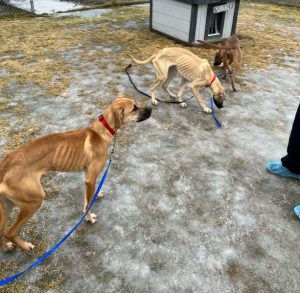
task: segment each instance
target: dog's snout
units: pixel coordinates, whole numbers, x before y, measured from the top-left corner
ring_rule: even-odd
[[[217,108],[221,109],[219,108],[223,108],[223,100],[217,100],[215,97],[214,99],[214,103],[217,107]]]
[[[144,108],[140,110],[139,115],[137,122],[139,122],[143,121],[147,119],[151,116],[152,110],[152,108],[148,107],[146,108]]]

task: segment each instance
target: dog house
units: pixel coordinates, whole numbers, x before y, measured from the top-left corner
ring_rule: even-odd
[[[196,44],[196,40],[217,41],[235,34],[237,20],[240,0],[151,0],[150,9],[150,30],[164,34],[175,39],[191,45]]]

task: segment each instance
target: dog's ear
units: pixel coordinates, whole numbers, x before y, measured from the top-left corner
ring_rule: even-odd
[[[120,128],[123,124],[124,114],[125,110],[124,107],[117,107],[113,113],[114,117],[115,125],[116,128]]]
[[[124,118],[124,114],[125,110],[124,107],[121,107],[120,111],[119,112],[119,118],[121,122],[122,122]]]

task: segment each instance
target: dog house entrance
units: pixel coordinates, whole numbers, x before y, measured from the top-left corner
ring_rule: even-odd
[[[223,33],[224,22],[225,16],[225,11],[219,11],[213,8],[218,6],[218,4],[210,4],[212,5],[208,5],[208,7],[206,25],[205,39],[216,39],[220,38],[221,40]]]

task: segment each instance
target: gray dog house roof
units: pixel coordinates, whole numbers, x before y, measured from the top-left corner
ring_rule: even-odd
[[[175,1],[182,2],[190,4],[205,4],[222,3],[227,3],[231,1],[225,0],[177,0]]]

